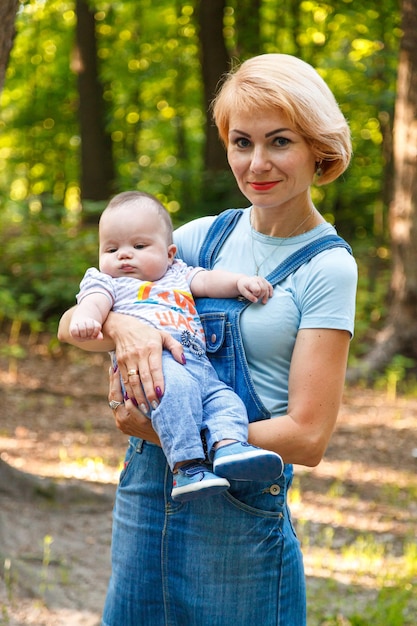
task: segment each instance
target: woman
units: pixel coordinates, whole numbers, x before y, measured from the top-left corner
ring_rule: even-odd
[[[305,626],[306,622],[305,586],[301,552],[286,502],[294,463],[313,467],[320,462],[333,432],[341,400],[350,340],[352,335],[357,274],[355,262],[346,249],[334,248],[319,253],[278,283],[268,304],[246,306],[238,321],[246,359],[245,382],[256,390],[260,412],[253,411],[248,435],[251,444],[278,452],[286,463],[284,475],[272,483],[233,482],[227,493],[202,501],[176,505],[170,497],[170,472],[149,421],[136,407],[145,402],[141,384],[149,402],[157,401],[156,388],[164,389],[159,355],[164,347],[181,363],[182,347],[167,336],[139,326],[136,320],[111,314],[106,324],[103,350],[115,346],[121,375],[127,387],[124,399],[119,384],[119,371],[111,372],[110,395],[118,427],[132,437],[115,502],[112,553],[112,573],[103,618],[103,626],[253,626]],[[237,184],[251,205],[240,214],[212,262],[215,268],[265,276],[294,252],[335,231],[316,210],[309,191],[312,183],[330,183],[346,170],[351,156],[350,130],[329,88],[311,66],[289,55],[267,54],[248,60],[227,76],[213,104],[213,115]],[[179,228],[174,235],[179,257],[191,265],[201,265],[200,252],[215,217],[204,217]],[[61,321],[60,338],[68,341],[68,312]],[[207,338],[217,342],[216,332]],[[86,347],[97,350],[97,343]]]

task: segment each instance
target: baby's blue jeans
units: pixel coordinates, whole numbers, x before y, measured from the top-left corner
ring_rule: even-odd
[[[223,439],[235,439],[239,441],[247,441],[248,431],[248,420],[245,406],[240,398],[225,383],[221,382],[206,355],[199,356],[186,349],[186,365],[178,364],[169,352],[163,352],[163,369],[165,385],[165,391],[160,404],[151,414],[153,426],[159,437],[171,471],[179,461],[201,459],[205,457],[201,436],[203,432],[209,452],[215,443]]]

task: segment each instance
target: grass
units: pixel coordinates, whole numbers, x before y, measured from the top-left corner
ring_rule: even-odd
[[[307,579],[308,611],[308,626],[415,626],[417,613],[417,542],[413,520],[416,511],[415,498],[416,480],[412,477],[413,484],[398,486],[382,482],[379,488],[367,495],[361,489],[360,480],[353,489],[349,480],[345,484],[340,477],[340,464],[327,462],[327,476],[332,466],[334,475],[326,489],[319,481],[311,482],[311,472],[302,470],[296,478],[291,500],[291,507],[296,523],[296,527],[303,549]],[[318,483],[323,487],[323,491],[318,490]]]
[[[360,535],[351,543],[339,548],[332,546],[332,533],[328,533],[322,538],[315,538],[314,546],[305,546],[304,550],[307,578],[309,626],[415,626],[417,611],[417,572],[416,543],[411,543],[406,546],[402,554],[395,556],[391,553],[391,547],[377,542],[372,534]]]

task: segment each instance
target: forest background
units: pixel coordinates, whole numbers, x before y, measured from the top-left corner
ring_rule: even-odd
[[[169,209],[175,224],[231,206],[246,206],[229,172],[223,149],[207,110],[220,78],[233,64],[254,54],[277,51],[297,55],[315,66],[329,84],[351,126],[355,156],[345,176],[330,186],[314,188],[314,199],[323,214],[352,245],[361,269],[356,336],[350,359],[360,357],[367,349],[386,312],[390,264],[388,213],[393,191],[392,137],[401,33],[401,12],[397,1],[356,3],[340,0],[332,3],[292,0],[284,3],[276,0],[199,2],[134,0],[121,2],[36,0],[20,3],[16,24],[16,33],[0,103],[0,317],[11,325],[10,342],[2,348],[19,357],[20,350],[15,339],[23,326],[35,333],[55,329],[58,315],[73,303],[84,268],[96,263],[97,247],[96,219],[110,195],[135,187],[156,194]],[[411,365],[408,360],[400,360],[401,368]]]
[[[356,327],[349,363],[349,380],[338,429],[324,461],[315,471],[298,470],[291,502],[306,557],[311,626],[414,626],[417,607],[416,481],[417,429],[416,371],[417,349],[417,163],[416,159],[417,71],[417,0],[356,2],[339,0],[330,3],[306,0],[122,0],[1,0],[0,31],[6,27],[5,12],[10,6],[16,31],[3,82],[0,62],[0,231],[0,387],[2,394],[0,437],[0,626],[97,624],[108,575],[111,499],[100,498],[113,492],[125,444],[104,410],[106,360],[57,344],[56,325],[62,311],[73,304],[84,269],[97,261],[97,218],[110,196],[120,191],[137,188],[156,194],[170,211],[175,224],[246,203],[236,189],[208,110],[220,77],[235,64],[256,53],[275,52],[293,53],[315,66],[334,92],[353,132],[354,158],[344,177],[329,186],[312,189],[318,209],[352,245],[360,270]],[[76,476],[89,490],[62,491]],[[88,376],[89,397],[82,385]]]

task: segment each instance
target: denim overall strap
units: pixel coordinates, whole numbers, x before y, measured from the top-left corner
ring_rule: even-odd
[[[205,298],[196,298],[196,304],[203,326],[206,339],[207,353],[221,380],[233,388],[246,405],[249,421],[253,421],[270,418],[271,414],[262,403],[253,384],[246,358],[240,328],[240,315],[251,303],[243,298],[229,299]],[[279,265],[266,277],[274,287],[293,272],[320,252],[333,247],[344,247],[351,253],[350,246],[338,235],[328,235],[308,244],[291,255]],[[215,219],[206,236],[199,254],[199,265],[207,269],[212,268],[219,250],[242,214],[242,210],[230,209],[223,212]]]
[[[245,299],[195,298],[196,305],[204,331],[206,340],[206,352],[220,379],[233,389],[245,404],[250,421],[269,418],[271,414],[264,406],[255,389],[246,359],[240,328],[239,318],[242,311],[249,306],[250,302]]]
[[[198,265],[207,269],[212,269],[214,263],[218,253],[237,222],[243,213],[243,209],[227,209],[218,215],[208,231],[199,253],[199,260]],[[327,249],[335,247],[344,247],[352,255],[352,250],[348,243],[338,235],[327,235],[309,244],[298,250],[289,257],[265,278],[275,286],[275,285],[312,258],[317,254]]]
[[[266,278],[274,287],[280,282],[310,260],[316,255],[328,249],[338,247],[343,247],[352,255],[352,249],[345,240],[337,235],[328,235],[311,242],[293,253],[273,270]]]
[[[232,231],[236,223],[240,218],[243,213],[243,209],[227,209],[217,216],[207,233],[199,254],[199,258],[198,265],[207,269],[212,269],[213,265],[218,253],[227,237]]]

